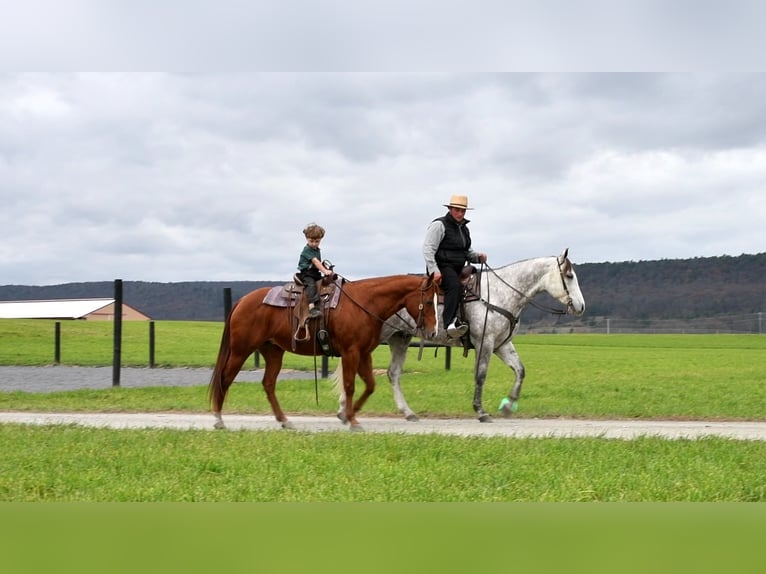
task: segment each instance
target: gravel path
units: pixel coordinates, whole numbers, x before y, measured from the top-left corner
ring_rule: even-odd
[[[367,432],[395,432],[413,434],[437,433],[464,436],[548,437],[597,437],[621,439],[631,439],[641,436],[657,436],[674,439],[718,436],[742,440],[766,440],[766,422],[591,420],[569,419],[496,419],[492,424],[482,424],[472,417],[460,419],[423,419],[415,424],[398,417],[366,417],[362,414],[360,421]],[[153,413],[136,414],[116,413],[42,413],[0,412],[0,422],[32,424],[77,424],[96,427],[127,428],[212,429],[213,415]],[[110,388],[112,384],[112,367],[91,368],[55,366],[51,367],[0,367],[0,391],[48,392],[65,390]],[[211,369],[166,369],[122,368],[121,373],[121,386],[127,388],[146,386],[186,386],[207,385]],[[299,432],[348,432],[335,416],[317,417],[295,416],[290,419]],[[281,428],[272,416],[223,415],[228,429],[272,430]],[[260,381],[262,370],[241,371],[237,381]],[[313,378],[313,373],[284,371],[279,378]]]
[[[407,422],[402,418],[360,417],[360,422],[366,432],[420,434],[445,434],[458,436],[551,437],[567,438],[580,437],[597,437],[615,439],[631,439],[643,436],[656,436],[672,439],[718,436],[742,440],[766,440],[766,423],[651,421],[599,421],[572,419],[497,419],[492,424],[483,424],[472,418],[458,419],[422,419],[418,422]],[[134,428],[213,429],[213,415],[154,413],[135,414],[117,413],[34,413],[13,412],[0,414],[0,422],[8,422],[39,425],[60,424],[76,424],[94,427],[105,427],[121,429]],[[294,416],[289,418],[298,432],[350,432],[333,416]],[[229,430],[276,430],[281,428],[272,416],[244,415],[224,415],[224,420]]]
[[[0,391],[50,392],[83,389],[103,389],[112,387],[113,367],[88,367],[54,366],[30,367],[0,366]],[[213,369],[203,368],[134,368],[122,367],[120,374],[120,387],[131,388],[158,386],[191,386],[208,385]],[[237,377],[237,381],[261,381],[263,369],[256,370],[242,370]],[[313,378],[313,372],[282,370],[279,379]]]

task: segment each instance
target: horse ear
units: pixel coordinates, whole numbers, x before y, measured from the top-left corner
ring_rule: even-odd
[[[562,253],[559,257],[559,261],[563,263],[568,257],[568,250],[569,248],[568,247],[564,249]]]

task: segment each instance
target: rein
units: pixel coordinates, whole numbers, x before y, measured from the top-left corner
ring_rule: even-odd
[[[484,262],[480,271],[481,274],[485,267],[502,283],[522,297],[524,301],[524,306],[530,304],[540,310],[555,315],[565,315],[572,306],[572,301],[564,276],[562,265],[557,259],[557,264],[561,281],[565,292],[567,296],[567,307],[563,310],[545,306],[536,302],[529,296],[500,277],[494,269]],[[490,310],[504,316],[509,322],[509,332],[506,338],[502,341],[498,347],[503,345],[512,338],[514,329],[519,319],[509,311],[491,303],[489,299],[491,292],[488,281],[490,276],[487,276],[487,300],[481,298],[480,294],[475,294],[478,298],[485,306],[484,326],[478,352],[481,353],[486,332],[486,326],[488,319],[488,315]]]
[[[557,257],[557,264],[562,285],[567,296],[567,307],[562,310],[540,304],[523,292],[500,277],[492,267],[485,263],[482,264],[502,283],[515,292],[523,297],[526,302],[524,304],[529,304],[542,311],[555,315],[566,315],[569,309],[572,305],[571,297],[564,277],[564,273],[560,263]],[[511,314],[505,310],[491,304],[483,299],[479,299],[494,311],[498,312],[507,317]]]
[[[421,336],[421,353],[423,346],[423,331],[425,322],[424,313],[424,304],[425,296],[424,294],[426,289],[420,288],[421,299],[419,305],[419,310],[418,317],[416,321],[416,333]],[[338,287],[342,293],[348,297],[354,304],[366,313],[377,320],[382,324],[386,323],[387,319],[383,319],[368,309],[363,305],[357,301],[343,289],[344,282],[352,282],[339,274],[339,277],[343,280]],[[398,309],[395,315],[406,322],[399,314]]]

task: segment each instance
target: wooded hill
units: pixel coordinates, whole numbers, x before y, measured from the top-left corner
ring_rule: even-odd
[[[576,270],[587,307],[583,322],[589,318],[606,317],[637,320],[691,319],[724,315],[766,312],[766,253],[753,255],[728,256],[675,260],[576,264]],[[157,320],[222,320],[224,312],[224,287],[231,288],[233,302],[255,288],[285,283],[259,281],[155,283],[124,280],[123,285],[124,302]],[[0,285],[0,300],[26,300],[114,297],[114,281],[41,286]],[[529,305],[523,314],[524,324],[531,325],[546,318],[546,314]],[[541,296],[540,302],[553,304],[547,296]]]

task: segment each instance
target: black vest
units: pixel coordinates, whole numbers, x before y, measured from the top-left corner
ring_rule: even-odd
[[[445,264],[459,266],[463,266],[468,260],[468,253],[471,247],[471,240],[469,230],[467,226],[468,220],[464,220],[459,223],[448,213],[444,216],[436,219],[442,222],[445,230],[445,234],[436,252],[435,257],[437,264]]]

